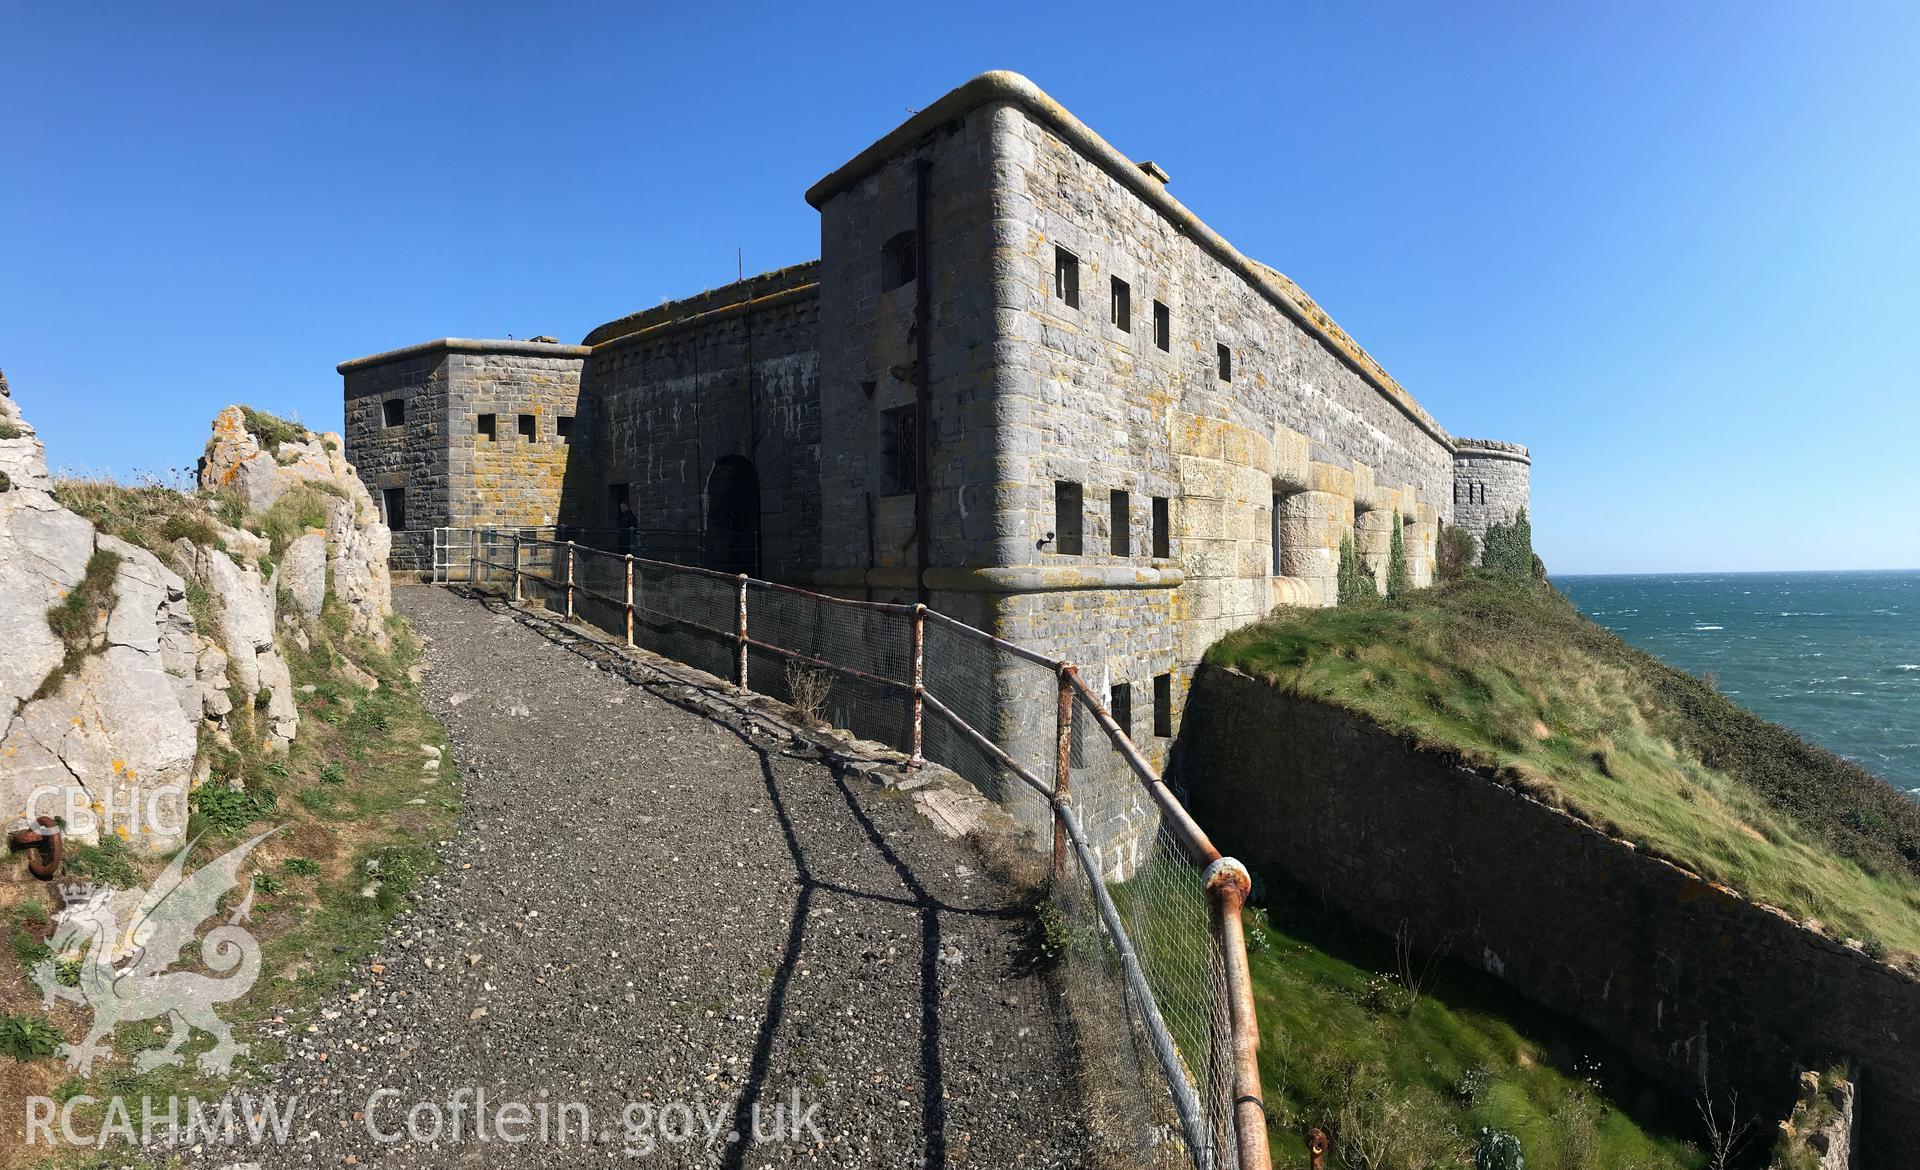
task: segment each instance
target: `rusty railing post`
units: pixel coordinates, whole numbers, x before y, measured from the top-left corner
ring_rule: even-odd
[[[748,575],[743,573],[739,575],[737,610],[737,652],[736,681],[740,689],[744,691],[748,686],[748,624],[747,611]]]
[[[911,626],[912,650],[911,752],[907,768],[919,768],[924,764],[923,745],[923,723],[925,688],[925,616],[927,608],[924,604],[915,604]]]
[[[518,602],[523,601],[521,571],[521,550],[522,542],[518,530],[513,533],[512,577],[513,581],[513,601]]]
[[[625,608],[626,640],[627,646],[632,649],[635,645],[634,634],[635,611],[634,594],[634,556],[630,553],[625,556]]]
[[[1224,970],[1228,1012],[1232,1033],[1232,1092],[1231,1113],[1240,1170],[1271,1170],[1266,1128],[1266,1116],[1257,1058],[1259,1034],[1242,922],[1243,905],[1251,890],[1250,875],[1236,859],[1222,857],[1208,866],[1203,878],[1211,905],[1213,943]]]
[[[1070,679],[1073,666],[1062,663],[1057,672],[1057,733],[1054,801],[1056,805],[1070,800],[1071,750],[1073,710],[1073,690]],[[1053,814],[1052,881],[1056,894],[1063,888],[1069,864],[1069,843],[1065,824],[1056,807]]]
[[[571,540],[567,542],[566,557],[565,602],[565,620],[572,621],[575,615],[574,594],[576,544]]]

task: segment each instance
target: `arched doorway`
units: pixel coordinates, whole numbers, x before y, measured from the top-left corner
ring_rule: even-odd
[[[718,459],[709,475],[705,492],[706,519],[703,562],[709,567],[730,573],[758,574],[759,568],[760,513],[758,476],[751,461],[736,455]]]

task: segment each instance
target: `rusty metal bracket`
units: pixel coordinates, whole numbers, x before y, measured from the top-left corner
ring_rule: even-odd
[[[34,825],[16,831],[8,835],[8,852],[29,852],[28,869],[32,876],[43,882],[52,881],[59,871],[63,855],[63,840],[61,830],[53,817],[40,815]]]

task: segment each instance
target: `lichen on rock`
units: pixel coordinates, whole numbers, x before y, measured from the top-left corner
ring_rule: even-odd
[[[328,605],[341,605],[350,628],[385,645],[392,592],[385,562],[391,540],[369,495],[333,438],[237,406],[221,412],[201,464],[198,492],[56,480],[48,474],[44,446],[0,380],[0,646],[0,807],[9,828],[37,815],[59,815],[80,844],[113,834],[149,851],[171,850],[183,842],[192,788],[216,776],[212,758],[246,735],[259,753],[285,752],[300,731],[299,711],[284,638],[302,645]],[[304,530],[288,532],[267,522],[266,513],[292,492],[306,492]],[[265,448],[255,430],[264,428],[274,442]]]

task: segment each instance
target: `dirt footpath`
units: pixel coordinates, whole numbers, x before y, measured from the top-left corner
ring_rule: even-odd
[[[467,796],[457,837],[362,981],[343,991],[277,1072],[276,1092],[300,1096],[291,1146],[246,1153],[264,1165],[575,1166],[605,1162],[646,1166],[1079,1167],[1086,1149],[1063,1031],[1046,980],[1029,969],[1034,925],[968,846],[940,835],[906,797],[705,717],[599,668],[512,618],[437,588],[408,588],[396,600],[427,644],[427,705],[446,721]]]

